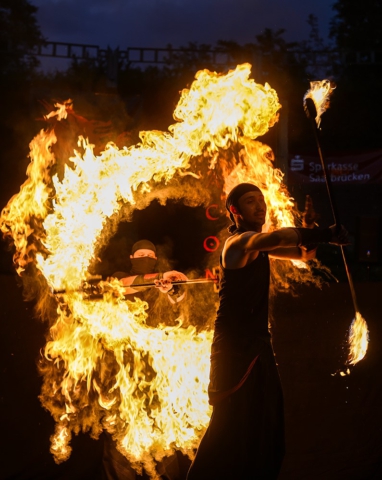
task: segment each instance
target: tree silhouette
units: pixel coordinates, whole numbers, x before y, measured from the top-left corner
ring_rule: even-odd
[[[36,56],[32,53],[34,48],[44,42],[41,32],[36,20],[35,15],[38,9],[26,0],[0,0],[0,56],[2,68],[1,73],[1,77],[13,76],[22,73],[28,75],[39,64]]]
[[[333,4],[333,9],[336,13],[331,23],[330,36],[335,40],[336,44],[339,49],[362,50],[370,49],[371,50],[378,50],[382,49],[382,31],[381,27],[382,21],[382,2],[379,0],[338,0]]]
[[[382,70],[382,31],[380,27],[382,20],[382,4],[380,0],[337,0],[332,7],[335,13],[331,23],[330,36],[335,42],[335,48],[340,51],[344,61],[337,71],[335,77],[337,88],[334,93],[331,108],[324,120],[326,127],[323,131],[323,137],[331,149],[346,151],[380,148],[382,133],[380,118],[382,103],[379,93]]]

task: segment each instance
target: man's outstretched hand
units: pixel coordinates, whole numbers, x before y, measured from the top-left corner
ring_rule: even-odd
[[[332,235],[333,235],[329,243],[331,244],[338,245],[338,246],[349,245],[350,243],[348,236],[348,233],[344,226],[341,225],[340,229],[338,231],[337,226],[338,225],[334,225],[329,228],[332,230]]]

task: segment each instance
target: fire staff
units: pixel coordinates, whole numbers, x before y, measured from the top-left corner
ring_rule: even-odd
[[[266,216],[266,204],[261,190],[253,184],[243,183],[233,188],[227,197],[226,206],[233,224],[229,229],[232,235],[226,240],[221,257],[221,286],[219,294],[220,301],[216,319],[214,337],[211,349],[211,363],[209,393],[209,400],[213,407],[211,420],[188,473],[187,480],[277,479],[284,455],[284,428],[282,391],[268,327],[268,303],[270,274],[269,257],[307,260],[314,257],[315,249],[308,251],[305,246],[319,243],[348,244],[347,233],[343,228],[337,234],[335,226],[324,229],[314,228],[314,217],[310,198],[306,204],[305,220],[309,219],[311,228],[284,228],[268,233],[261,233]]]

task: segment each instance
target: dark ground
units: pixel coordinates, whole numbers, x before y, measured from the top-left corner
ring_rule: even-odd
[[[382,329],[380,310],[381,282],[355,284],[361,312],[369,323],[371,341],[366,358],[355,367],[349,376],[332,375],[342,366],[346,355],[345,342],[347,329],[353,317],[351,297],[347,283],[332,283],[321,290],[301,286],[298,299],[283,294],[277,297],[274,308],[275,323],[273,329],[274,345],[279,365],[285,396],[287,453],[280,480],[361,480],[382,478],[382,396],[381,359]],[[55,427],[49,413],[43,410],[38,399],[40,384],[36,363],[44,343],[45,326],[38,320],[33,318],[33,307],[23,301],[21,289],[17,286],[15,276],[3,273],[0,277],[1,307],[1,393],[0,397],[1,433],[0,479],[90,480],[99,478],[102,445],[87,435],[74,436],[72,443],[73,451],[69,461],[57,466],[49,452],[49,438]]]

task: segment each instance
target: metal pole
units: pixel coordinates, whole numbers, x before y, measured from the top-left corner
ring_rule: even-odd
[[[319,138],[319,135],[315,119],[317,114],[314,102],[311,98],[305,98],[305,109],[307,116],[310,120],[313,130],[321,164],[324,175],[326,185],[334,220],[337,232],[339,232],[341,228],[341,224],[337,206],[332,191],[332,184],[329,171],[323,157],[321,145]],[[352,277],[348,265],[343,246],[340,246],[343,260],[348,280],[355,312],[358,312],[357,300]]]
[[[212,283],[216,284],[218,282],[218,278],[217,277],[213,278],[204,278],[184,280],[180,280],[172,281],[170,285],[180,285],[199,284]],[[72,290],[60,289],[53,290],[53,294],[58,294],[56,295],[78,292],[86,292],[86,285],[85,288],[81,288]],[[142,284],[138,284],[123,286],[126,288],[149,288],[158,286],[153,282]],[[92,287],[97,288],[98,284],[90,284]]]

